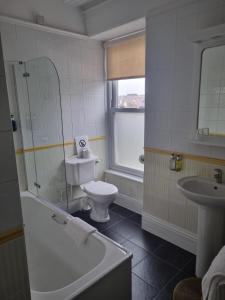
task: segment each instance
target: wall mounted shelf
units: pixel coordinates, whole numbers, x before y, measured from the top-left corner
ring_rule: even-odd
[[[27,21],[2,15],[0,15],[0,22],[3,22],[11,24],[23,26],[29,28],[36,30],[52,33],[61,35],[73,38],[81,39],[86,40],[90,38],[86,35],[80,34],[73,32],[65,30],[63,30],[48,26],[44,25],[42,25]]]
[[[225,38],[225,24],[220,25],[202,29],[197,32],[190,37],[192,42],[195,43],[201,43],[206,42],[210,40],[214,40],[222,38]]]

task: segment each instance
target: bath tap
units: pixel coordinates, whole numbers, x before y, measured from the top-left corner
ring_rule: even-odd
[[[214,175],[214,179],[215,178],[217,183],[220,184],[222,183],[222,176],[223,178],[222,174],[223,176],[222,171],[221,169],[215,169],[213,170],[217,173]]]

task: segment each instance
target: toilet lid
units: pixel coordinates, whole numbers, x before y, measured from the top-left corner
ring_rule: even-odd
[[[100,195],[104,196],[111,195],[118,193],[118,191],[117,187],[111,184],[105,182],[99,181],[96,182],[92,181],[87,184],[83,185],[85,189],[86,192],[95,195]]]

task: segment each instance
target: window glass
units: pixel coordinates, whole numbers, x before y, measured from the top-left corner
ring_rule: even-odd
[[[139,156],[144,153],[143,146],[144,148],[144,113],[122,112],[116,112],[114,120],[115,120],[114,127],[115,163],[118,165],[128,168],[137,170],[142,171],[144,170],[144,165],[139,162]]]
[[[134,79],[130,79],[118,80],[117,85],[118,89],[117,102],[117,107],[120,108],[144,108],[145,104],[145,78],[136,78]]]

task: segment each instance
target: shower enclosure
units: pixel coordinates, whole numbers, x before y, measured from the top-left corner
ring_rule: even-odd
[[[65,155],[63,129],[61,100],[59,76],[55,67],[50,59],[43,57],[24,62],[17,63],[14,67],[18,112],[20,120],[18,139],[20,138],[22,147],[21,152],[23,156],[24,167],[27,185],[27,190],[41,198],[51,202],[60,207],[66,210],[68,209],[68,204],[65,163]]]

